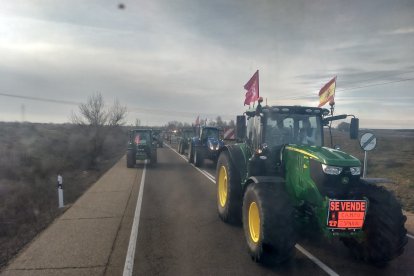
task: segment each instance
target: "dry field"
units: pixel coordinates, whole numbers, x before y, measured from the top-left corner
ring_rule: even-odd
[[[87,127],[59,124],[8,123],[0,122],[0,267],[4,265],[13,255],[58,216],[62,211],[57,208],[57,197],[56,180],[58,171],[62,174],[64,179],[64,186],[65,204],[71,204],[93,183],[124,154],[126,147],[127,133],[125,128],[109,128],[102,132],[101,147],[97,147],[96,138],[96,130]],[[91,156],[96,156],[92,160]]]

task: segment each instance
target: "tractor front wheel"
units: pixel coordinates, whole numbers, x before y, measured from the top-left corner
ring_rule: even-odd
[[[406,236],[407,232],[404,226],[407,217],[402,213],[401,207],[393,194],[381,187],[371,185],[365,183],[361,183],[361,195],[369,198],[369,204],[363,229],[365,236],[362,240],[357,240],[353,238],[342,238],[344,245],[349,248],[351,253],[356,259],[372,263],[379,266],[383,266],[388,262],[403,253],[404,247],[408,241]]]
[[[219,217],[225,222],[237,224],[241,224],[242,195],[242,188],[240,178],[227,152],[222,152],[218,160],[217,167],[216,179],[217,195],[217,205]]]
[[[294,247],[296,243],[296,237],[293,220],[294,214],[294,210],[288,196],[283,187],[283,183],[255,183],[249,185],[246,190],[243,201],[243,226],[250,256],[255,261],[267,265],[275,265],[289,260],[294,254]]]
[[[194,155],[194,163],[196,167],[200,167],[203,166],[204,161],[204,157],[203,154],[202,149],[199,149],[195,148]]]

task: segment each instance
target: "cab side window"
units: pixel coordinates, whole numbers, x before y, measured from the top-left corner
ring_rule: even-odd
[[[255,118],[251,117],[249,119],[248,117],[246,130],[247,132],[247,139],[249,144],[252,145],[253,137],[253,127],[254,119]]]
[[[252,133],[253,135],[252,140],[252,144],[255,149],[259,148],[261,144],[261,117],[259,116],[255,116],[253,119],[253,128]]]

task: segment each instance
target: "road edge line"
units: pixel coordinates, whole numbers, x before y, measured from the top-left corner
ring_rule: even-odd
[[[193,164],[191,164],[192,166],[205,176],[212,182],[215,184],[215,180],[213,176],[209,173],[208,172],[201,169],[197,167]],[[188,161],[188,159],[180,154],[173,148],[170,145],[166,144],[165,145],[178,155],[183,159],[186,161]]]
[[[144,167],[141,179],[140,187],[135,210],[133,223],[129,240],[128,248],[123,272],[123,276],[131,276],[133,271],[136,246],[137,241],[139,224],[141,208],[142,204],[143,193],[145,182],[147,160],[145,160]]]
[[[339,274],[334,271],[329,267],[321,261],[315,256],[313,255],[299,244],[296,244],[295,247],[296,248],[303,254],[306,256],[316,264],[328,274],[328,275],[333,276],[339,276]]]

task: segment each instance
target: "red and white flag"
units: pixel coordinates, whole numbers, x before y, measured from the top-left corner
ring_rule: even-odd
[[[324,105],[328,102],[329,102],[332,104],[334,104],[334,99],[336,84],[336,75],[335,77],[328,82],[328,83],[323,86],[319,92],[319,106],[317,107],[321,107]]]
[[[140,142],[140,135],[138,135],[140,134],[136,135],[135,140],[134,142],[136,142],[134,143],[138,145]]]
[[[248,90],[247,91],[245,95],[245,98],[244,105],[248,105],[253,102],[259,99],[259,71],[257,70],[248,82],[244,85],[244,89]]]

